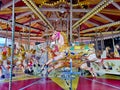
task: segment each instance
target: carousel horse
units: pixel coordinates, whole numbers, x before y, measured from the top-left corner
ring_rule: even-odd
[[[36,54],[36,50],[32,49],[31,50],[27,50],[25,56],[25,60],[23,61],[26,61],[22,64],[26,64],[25,67],[24,73],[25,72],[27,74],[34,75],[32,74],[37,72],[33,69],[37,66],[39,66],[39,63],[35,57],[37,56],[35,56]]]
[[[72,56],[70,50],[69,50],[70,48],[68,44],[67,37],[66,39],[66,34],[63,32],[59,32],[55,31],[52,36],[51,38],[53,42],[54,40],[56,43],[54,46],[54,50],[53,48],[52,53],[55,53],[51,55],[51,58],[49,58],[48,62],[45,63],[45,65],[44,64],[42,70],[44,70],[45,66],[48,66],[49,66],[48,71],[48,73],[52,71],[54,69],[60,68],[63,67],[69,67],[70,65],[69,60]],[[96,76],[96,74],[91,67],[88,67],[86,62],[84,61],[79,60],[79,62],[74,62],[73,60],[73,67],[77,67],[76,68],[80,67],[82,69],[87,70],[93,75],[91,76]],[[88,51],[83,49],[85,48],[83,48],[82,47],[81,52],[83,52],[81,55],[85,53],[86,52]],[[92,47],[91,45],[90,47]],[[69,53],[71,54],[68,54]]]
[[[16,66],[14,67],[21,69],[24,73],[24,69],[26,65],[27,64],[24,64],[26,52],[24,46],[22,45],[21,44],[19,48],[17,48],[16,53],[13,54],[15,54],[14,57],[13,64]]]
[[[10,68],[9,63],[10,65],[10,60],[9,59],[11,55],[11,51],[10,47],[4,47],[2,53],[1,54],[2,56],[3,66],[8,69]]]
[[[118,50],[120,49],[119,45],[115,45],[114,50],[114,56],[119,58],[120,56]]]
[[[13,56],[15,56],[14,59],[13,63],[15,66],[16,70],[20,69],[20,71],[21,69],[24,73],[26,69],[30,66],[31,66],[31,59],[33,50],[25,50],[24,46],[22,45],[20,45],[20,46],[16,51],[15,55]]]
[[[36,59],[36,50],[33,49],[29,50],[25,50],[24,46],[21,45],[20,48],[19,47],[15,56],[16,56],[16,57],[14,61],[14,63],[16,67],[16,68],[21,69],[24,73],[28,74],[32,74],[33,72],[32,67],[33,69],[33,65],[34,66],[39,63],[38,62]]]
[[[32,65],[32,61],[31,58],[34,53],[35,55],[35,50],[32,50],[28,52],[29,51],[25,51],[24,46],[21,45],[19,49],[18,48],[16,53],[14,52],[13,66],[13,70],[18,70],[19,69],[23,71],[24,72],[26,71],[24,70]],[[0,54],[0,76],[3,77],[3,76],[6,77],[6,75],[9,75],[10,65],[11,50],[11,48],[9,47],[4,47],[1,53]],[[30,59],[27,61],[26,63],[26,59]]]
[[[5,47],[1,50],[3,51],[0,53],[0,61],[1,71],[0,71],[2,74],[2,78],[4,76],[5,79],[5,76],[9,74],[10,66],[10,62],[11,52],[11,48],[9,47]]]

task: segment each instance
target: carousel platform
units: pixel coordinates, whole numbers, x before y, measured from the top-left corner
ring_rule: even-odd
[[[66,81],[59,77],[49,77],[45,78],[36,76],[19,73],[19,75],[15,77],[13,77],[12,86],[12,90],[69,90],[69,86],[66,82]],[[90,76],[86,76],[84,77],[80,76],[76,76],[74,80],[72,82],[72,90],[120,90],[120,77],[116,75],[103,75],[101,76],[100,76],[96,78],[94,78]],[[0,90],[8,90],[9,84],[9,79],[0,79]]]

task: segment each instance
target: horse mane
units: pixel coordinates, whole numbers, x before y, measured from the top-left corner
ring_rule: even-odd
[[[64,43],[68,45],[67,34],[65,32],[61,32],[59,33],[63,36],[64,40]]]

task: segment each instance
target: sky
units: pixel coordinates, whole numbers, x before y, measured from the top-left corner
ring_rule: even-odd
[[[0,38],[0,43],[4,43],[5,42],[5,38]]]
[[[0,45],[4,45],[5,44],[5,40],[7,39],[3,38],[0,37]],[[7,44],[10,45],[11,45],[11,41],[12,40],[8,39]]]

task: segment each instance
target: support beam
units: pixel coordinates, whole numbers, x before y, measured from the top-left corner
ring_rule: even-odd
[[[56,12],[54,11],[62,12],[60,11],[67,12],[67,10],[63,8],[64,9],[51,8],[41,8],[40,11],[45,11],[43,12],[48,11]],[[89,12],[91,10],[89,9],[73,9],[73,12]]]
[[[3,10],[3,9],[8,7],[11,6],[12,6],[13,0],[11,1],[3,6],[2,5],[1,10]],[[15,0],[15,4],[16,3],[20,1],[22,0]]]
[[[0,30],[0,35],[5,36],[6,32],[7,31],[9,36],[10,35],[12,34],[12,31],[3,30],[1,32]],[[39,37],[43,34],[39,34],[39,35],[36,33],[32,33],[31,32],[30,37],[37,36]],[[19,36],[19,31],[15,31],[15,35],[18,36]],[[21,35],[25,36],[26,34],[26,32],[20,32]],[[28,31],[27,34],[29,33]]]
[[[39,9],[41,12],[45,12],[46,11],[47,12],[47,11],[54,12],[56,11],[60,12],[62,9],[56,9],[56,8],[41,8],[41,9]],[[73,12],[88,12],[91,11],[91,9],[73,9]],[[110,18],[109,18],[103,15],[103,14],[101,15],[100,14],[97,14],[98,16],[100,16],[100,17],[105,17],[105,19],[112,22],[111,20],[109,20]],[[28,15],[30,13],[30,14],[34,12],[27,12],[25,15]],[[62,11],[67,12],[67,10],[65,9]],[[24,14],[23,15],[21,13],[20,16],[24,16]],[[29,13],[27,14],[27,13]],[[116,3],[117,4],[117,3]],[[27,7],[26,8],[27,8]],[[107,10],[107,9],[106,9]],[[19,16],[19,15],[18,15]],[[18,17],[17,18],[18,18]],[[108,19],[107,18],[108,18]]]
[[[112,35],[107,35],[109,36],[104,36],[104,39],[108,39],[112,38]],[[114,39],[116,37],[120,37],[120,33],[116,34],[114,34]],[[98,39],[101,40],[101,38]]]
[[[19,23],[14,24],[19,27],[25,28],[29,28],[30,27]],[[6,23],[11,24],[13,22],[11,21],[10,21],[0,18],[1,21]],[[38,29],[31,27],[32,30],[40,31],[40,29]],[[41,30],[43,31],[42,28]]]
[[[100,32],[101,36],[100,34],[101,38],[100,42],[101,40],[101,50],[103,53],[104,47],[104,43],[103,34],[104,33]]]
[[[113,31],[116,31],[120,29],[120,26],[119,26]]]
[[[102,14],[98,13],[97,15],[111,22],[113,22],[115,21],[107,17]]]
[[[16,16],[16,20],[17,19],[21,17],[29,15],[33,13],[34,12],[27,12]]]
[[[107,29],[105,31],[107,32],[110,28],[111,27],[107,27]]]
[[[116,25],[120,25],[120,21],[116,21],[118,22],[115,22],[107,24],[101,26],[88,29],[80,31],[82,32],[80,33],[85,33],[97,30],[102,29],[108,27],[115,26]]]
[[[35,23],[40,22],[43,20],[38,19],[36,20],[31,21],[31,23]],[[24,25],[28,25],[30,23],[28,22],[26,23],[24,23]]]
[[[101,1],[97,6],[94,7],[96,8],[94,8],[84,16],[71,27],[74,29],[76,29],[78,27],[80,27],[78,26],[85,22],[93,16],[99,12],[104,8],[109,5],[109,4],[113,2],[113,0],[105,0]]]
[[[94,25],[95,26],[99,26],[99,25],[95,23],[88,20],[88,21],[85,22],[90,23]]]
[[[14,54],[14,50],[15,38],[14,40],[15,34],[15,0],[12,0],[12,47],[11,52],[10,65],[10,73],[9,78],[10,76],[9,81],[9,90],[12,90],[12,84],[13,86],[12,82],[12,78],[13,70],[13,66]]]
[[[49,8],[42,8],[39,10],[44,11],[61,11],[61,9]],[[92,10],[90,9],[74,9],[71,11],[76,12],[88,12]],[[102,14],[98,13],[97,15],[111,22],[113,22],[115,21],[107,17]],[[65,12],[68,11],[64,9],[63,11]],[[74,19],[73,18],[73,20],[74,20]]]
[[[58,11],[59,12],[64,11],[62,12],[67,12],[67,10],[66,9],[62,9],[52,8],[39,8],[39,10],[43,12],[46,12],[51,11],[49,12],[54,12]],[[73,12],[88,12],[92,9],[73,9]],[[26,8],[27,8],[27,7],[26,6]]]
[[[60,20],[60,18],[48,18],[48,20],[53,21]],[[95,25],[93,26],[99,26],[99,25],[95,23],[88,20],[88,21],[85,22]],[[41,22],[41,20],[35,20],[31,22],[32,23]],[[80,18],[72,18],[73,22],[74,21],[80,20]],[[66,22],[68,18],[62,18],[63,22],[65,20]],[[24,24],[24,25],[28,25],[29,23],[29,22],[25,23]]]
[[[53,11],[51,12],[57,11],[61,11],[61,9],[51,8],[42,8],[38,10],[45,12],[46,11]],[[88,12],[92,9],[86,9],[88,10],[84,9],[74,9],[71,11],[76,12]],[[32,14],[34,12],[27,12],[16,16],[16,20],[17,19],[24,16]],[[107,17],[102,14],[98,13],[97,15],[111,22],[113,22],[115,21]],[[50,18],[47,20],[59,20],[59,18]],[[76,20],[74,21],[79,20],[80,20],[80,18],[73,18],[73,20]],[[90,23],[96,26],[99,26],[97,25],[96,24],[92,22]],[[64,13],[65,12],[68,10],[64,9]],[[63,20],[66,20],[66,18],[63,18]],[[27,25],[29,23],[24,24]],[[38,21],[40,21],[39,19]],[[88,22],[90,22],[89,20]]]
[[[43,14],[35,4],[32,0],[23,0],[26,5],[33,11],[35,15],[37,15],[39,19],[43,21],[45,25],[46,25],[50,28],[48,29],[54,29],[54,28],[51,24]]]
[[[74,1],[70,0],[70,43],[71,45],[73,41],[72,34],[73,29],[72,28],[72,23],[73,13],[72,8],[73,10],[72,3]]]
[[[102,35],[111,35],[113,33],[110,31],[108,32],[102,32],[100,33],[97,32],[97,35],[95,31],[95,33],[90,33],[82,35],[84,36],[96,36],[96,35],[100,37],[101,36],[101,33],[103,34]],[[120,31],[114,31],[114,34],[116,34],[120,33]]]
[[[41,38],[37,37],[32,37],[30,38],[32,43],[34,39],[35,43],[37,40],[41,41],[45,40],[44,39],[40,37]],[[27,37],[23,37],[21,38],[23,42],[23,39],[25,39],[27,44],[28,39],[27,41]],[[19,38],[19,36],[15,37],[16,40],[15,41],[17,42]],[[10,34],[7,38],[7,39],[11,39],[11,35]],[[1,35],[0,36],[0,37],[5,38],[5,36]]]
[[[39,10],[42,12],[43,12],[47,11],[45,12],[49,11],[53,12],[57,11],[60,12],[61,10],[65,12],[67,12],[67,10],[65,8],[64,10],[62,9],[50,8],[40,8]],[[73,12],[89,12],[91,10],[87,9],[88,10],[83,9],[73,9]],[[16,19],[20,18],[20,17],[28,15],[34,13],[32,12],[27,12],[16,16]]]
[[[120,10],[120,6],[115,2],[113,2],[112,5],[113,5],[119,10]]]

